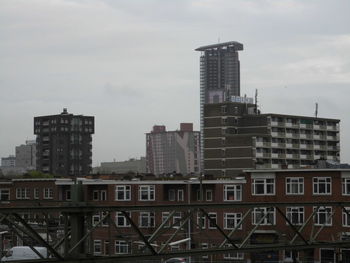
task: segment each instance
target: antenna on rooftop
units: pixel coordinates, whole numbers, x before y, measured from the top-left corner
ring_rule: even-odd
[[[257,107],[258,99],[258,89],[256,89],[255,94],[255,113],[258,114],[258,108],[257,110],[258,105]]]
[[[316,101],[315,108],[315,116],[317,119],[318,115],[318,104]]]

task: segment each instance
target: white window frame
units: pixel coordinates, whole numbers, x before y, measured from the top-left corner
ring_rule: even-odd
[[[304,178],[302,177],[286,177],[286,195],[303,195],[304,193]]]
[[[205,194],[206,201],[213,201],[213,190],[211,189],[206,189]]]
[[[240,252],[229,252],[225,254],[224,252],[223,257],[224,259],[239,260],[243,260],[244,258],[244,253]],[[226,249],[227,248],[232,247],[232,244],[225,244]]]
[[[107,201],[107,197],[108,199],[107,194],[107,190],[101,190],[100,193],[100,200],[103,201]]]
[[[270,214],[264,218],[264,220],[259,224],[262,225],[276,225],[276,212],[275,208],[261,207],[257,207],[259,208],[254,208],[252,218],[252,225],[257,225],[259,222],[261,217],[263,217],[266,213]],[[260,216],[260,213],[261,214],[263,215]],[[259,217],[256,216],[258,216],[259,214]],[[271,221],[272,219],[272,223]]]
[[[287,260],[292,260],[293,258],[293,254],[296,253],[296,257],[295,257],[298,261],[299,257],[299,252],[294,250],[284,250],[283,252],[284,260],[289,259]],[[293,261],[289,261],[287,262],[291,262]]]
[[[275,178],[252,178],[252,195],[261,196],[261,195],[265,195],[270,196],[275,195]],[[263,190],[261,194],[258,190],[259,185],[263,187]],[[269,187],[272,187],[272,191],[269,190]]]
[[[102,253],[102,241],[100,240],[94,240],[93,245],[94,256],[95,255],[101,255]]]
[[[202,214],[198,212],[197,215],[197,227],[200,229],[206,229],[206,220],[207,222],[205,215],[200,215]]]
[[[331,195],[332,193],[332,181],[331,177],[313,177],[313,195]],[[324,185],[325,191],[323,192],[320,191],[320,185],[321,187],[323,183]]]
[[[170,212],[162,212],[162,223],[170,216]],[[167,223],[167,224],[164,225],[165,229],[166,228],[170,227],[171,222],[170,218]]]
[[[175,227],[179,227],[181,225],[182,217],[182,212],[175,212],[173,216],[173,226]]]
[[[127,219],[122,212],[118,212],[118,210],[115,214],[115,222],[117,227],[121,227],[125,228],[127,227],[131,227],[131,225]],[[131,218],[131,212],[127,212],[129,217]],[[123,221],[121,225],[119,220]]]
[[[224,185],[224,197],[223,195],[224,201],[234,202],[241,201],[242,201],[242,185],[240,184],[232,184],[228,185]],[[233,192],[233,194],[232,194],[234,199],[227,198],[232,195],[230,194],[229,196],[229,192]]]
[[[40,193],[40,192],[39,188],[35,188],[33,189],[34,193],[34,199],[39,199]]]
[[[116,185],[115,188],[115,200],[118,201],[131,201],[131,186],[129,185]],[[121,193],[123,197],[120,200],[119,197],[118,193]]]
[[[43,194],[43,199],[53,199],[53,188],[44,188],[43,190],[44,196]]]
[[[124,240],[115,240],[115,254],[127,254],[131,252],[130,250],[130,246],[128,242]]]
[[[217,223],[217,213],[215,212],[209,212],[208,214],[211,219],[215,220],[216,225],[217,225],[218,221]],[[211,220],[208,219],[208,223],[207,226],[208,224],[208,229],[216,229],[216,227],[215,225],[211,225]]]
[[[344,207],[344,209],[349,213],[347,213],[344,211],[342,211],[342,226],[345,227],[350,227],[350,207]]]
[[[234,229],[242,220],[242,213],[224,213],[224,229]],[[230,227],[229,220],[231,221],[232,220],[234,224],[231,228],[231,225]],[[242,229],[242,224],[241,224],[238,229]]]
[[[319,207],[319,208],[315,215],[314,216],[314,225],[321,226],[332,226],[332,218],[333,220],[332,213],[332,207]],[[321,223],[321,217],[325,216],[325,218],[324,218],[326,222],[325,223]],[[314,210],[318,209],[316,208],[318,207],[314,207]]]
[[[155,199],[155,185],[139,185],[139,201],[154,201]],[[145,196],[147,197],[144,197]]]
[[[294,206],[290,207],[286,207],[286,216],[293,225],[301,225],[304,223],[305,219],[305,211],[304,207],[301,207]],[[297,216],[297,222],[294,221],[295,213]],[[285,223],[288,225],[288,222]]]
[[[151,228],[155,227],[155,213],[153,212],[140,212],[139,215],[139,227],[142,228]],[[145,219],[147,224],[143,224],[143,219]]]
[[[16,188],[16,199],[29,199],[30,189],[28,188]]]
[[[346,177],[348,178],[342,178],[342,195],[349,196],[350,194],[350,178]]]

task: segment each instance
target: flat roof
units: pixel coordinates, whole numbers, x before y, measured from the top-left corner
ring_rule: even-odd
[[[207,50],[216,49],[223,47],[234,47],[235,50],[243,50],[243,44],[240,43],[235,41],[231,41],[227,42],[221,43],[209,45],[198,47],[200,48],[195,49],[195,51],[203,51]]]
[[[325,118],[321,117],[308,116],[296,115],[281,114],[275,113],[264,113],[256,116],[277,116],[293,118],[300,118],[316,120],[335,121],[340,122],[340,119]]]
[[[302,169],[303,168],[299,169],[249,169],[243,170],[243,172],[250,173],[258,173],[277,172],[350,172],[350,169],[336,168],[329,168],[323,169],[309,168],[311,169],[306,168]]]

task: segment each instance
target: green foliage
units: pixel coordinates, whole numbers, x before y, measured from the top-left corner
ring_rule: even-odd
[[[46,174],[38,171],[31,171],[27,173],[23,176],[26,178],[54,178],[54,176],[50,174]]]

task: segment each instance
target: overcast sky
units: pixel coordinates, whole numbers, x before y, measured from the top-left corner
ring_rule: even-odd
[[[199,46],[235,40],[244,44],[244,51],[240,51],[241,71],[241,93],[253,98],[255,89],[259,90],[259,99],[262,112],[304,115],[313,116],[315,109],[315,102],[319,102],[319,117],[341,118],[341,162],[350,162],[350,100],[350,0],[139,0],[0,0],[0,157],[15,153],[15,146],[22,144],[27,139],[33,139],[33,116],[59,114],[65,106],[70,113],[95,116],[95,134],[93,138],[93,166],[103,161],[122,160],[145,155],[145,133],[151,131],[153,124],[165,124],[168,130],[176,130],[181,122],[194,122],[195,129],[199,129],[199,53],[193,50]]]

